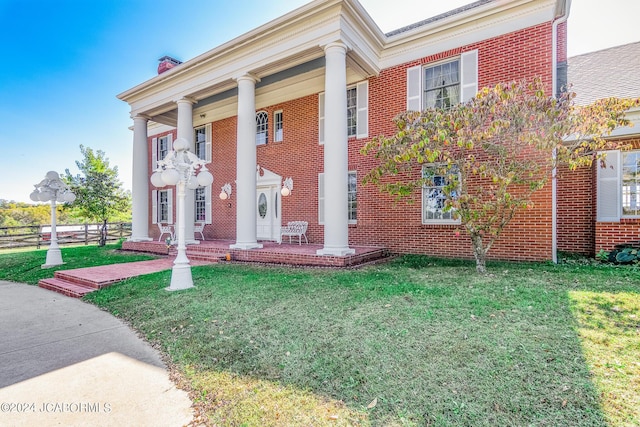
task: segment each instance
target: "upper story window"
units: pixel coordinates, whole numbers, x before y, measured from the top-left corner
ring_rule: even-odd
[[[256,114],[256,145],[262,145],[267,144],[268,140],[268,113],[264,111],[261,111]]]
[[[460,102],[460,60],[453,61],[425,68],[424,71],[424,84],[423,109],[432,108],[442,108],[447,109]]]
[[[445,211],[445,202],[447,197],[445,193],[445,187],[450,184],[449,177],[447,177],[438,165],[424,165],[422,173],[426,181],[422,189],[422,224],[444,224],[449,223],[456,224],[461,222],[454,217],[454,211],[451,209]],[[454,190],[450,196],[456,197],[458,193]]]
[[[368,81],[363,81],[347,88],[347,133],[348,137],[364,138],[368,137]],[[325,133],[325,93],[319,93],[319,143],[324,145]]]
[[[407,69],[407,111],[421,111],[428,108],[448,108],[460,102],[466,102],[476,95],[478,88],[478,50],[462,53],[459,57],[439,63],[415,66]]]
[[[194,147],[195,153],[199,158],[208,162],[211,162],[212,154],[212,128],[210,123],[206,125],[194,128]]]
[[[157,156],[158,160],[161,160],[165,158],[168,153],[170,149],[169,135],[161,137],[157,139]]]
[[[281,111],[276,111],[274,114],[274,142],[282,142],[283,140],[283,111],[279,110]]]

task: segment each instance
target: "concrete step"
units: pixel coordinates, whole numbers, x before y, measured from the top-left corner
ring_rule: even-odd
[[[60,293],[67,296],[75,298],[81,298],[85,295],[96,290],[96,288],[59,279],[54,277],[55,278],[44,279],[40,280],[38,284],[39,287]]]

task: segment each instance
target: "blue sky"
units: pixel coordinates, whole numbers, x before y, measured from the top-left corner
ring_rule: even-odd
[[[127,104],[117,99],[116,95],[156,75],[157,59],[166,55],[185,61],[305,4],[307,0],[277,0],[270,2],[247,0],[222,1],[217,0],[0,0],[0,47],[0,199],[28,202],[34,184],[40,181],[49,169],[63,173],[66,168],[77,174],[75,161],[80,159],[79,144],[104,151],[112,164],[118,166],[120,179],[130,190],[132,132],[127,128],[132,125]],[[640,0],[573,0],[569,26],[569,56],[640,40],[636,22],[640,12]],[[383,31],[389,31],[470,2],[466,0],[359,0]]]

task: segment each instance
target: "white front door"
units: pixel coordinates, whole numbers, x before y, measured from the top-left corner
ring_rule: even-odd
[[[278,186],[267,186],[257,187],[257,239],[262,240],[277,240],[279,236],[280,221],[279,220],[279,199]]]

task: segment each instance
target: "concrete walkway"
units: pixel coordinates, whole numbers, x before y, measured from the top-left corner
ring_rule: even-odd
[[[176,388],[170,380],[166,369],[157,352],[142,340],[121,321],[91,305],[35,286],[0,281],[0,425],[5,426],[184,426],[192,420],[193,414],[187,393]]]

